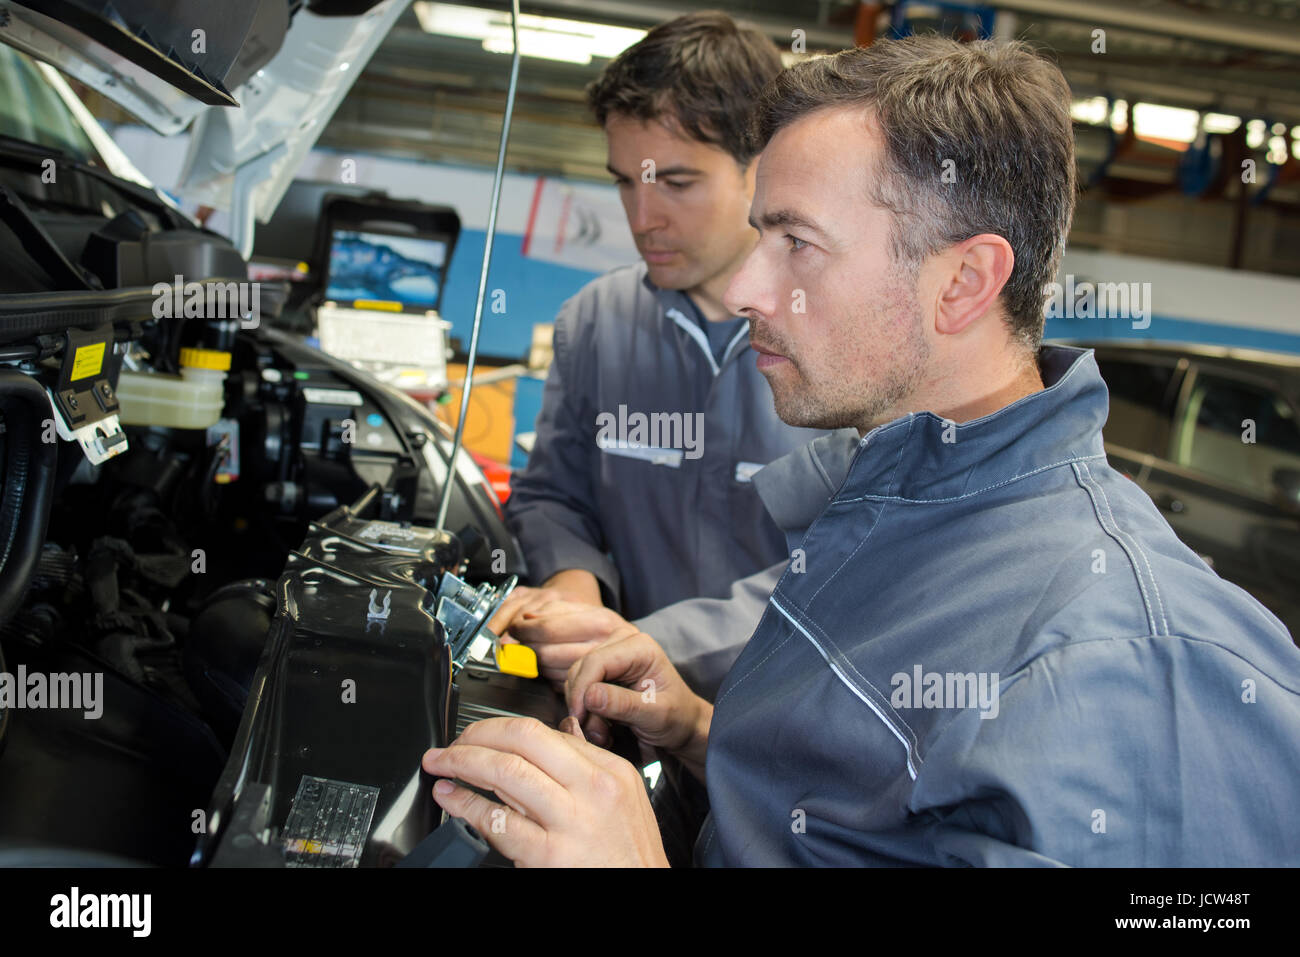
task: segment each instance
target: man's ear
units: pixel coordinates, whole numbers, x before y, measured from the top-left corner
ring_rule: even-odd
[[[970,238],[950,248],[944,258],[947,274],[941,278],[935,323],[936,331],[942,334],[958,334],[995,306],[997,299],[1010,276],[1014,265],[1014,252],[1006,239],[996,234],[985,233]]]

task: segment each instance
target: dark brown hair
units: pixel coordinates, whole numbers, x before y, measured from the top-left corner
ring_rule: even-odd
[[[689,137],[725,150],[743,167],[759,152],[752,141],[751,112],[761,90],[783,67],[775,44],[757,29],[739,25],[721,11],[704,11],[678,17],[654,27],[637,43],[612,60],[587,90],[589,104],[602,127],[611,114],[623,114],[643,120],[670,119]]]
[[[1058,68],[1023,43],[986,41],[963,43],[934,35],[906,37],[803,62],[781,73],[765,89],[755,112],[755,143],[761,150],[780,129],[811,112],[828,107],[862,107],[877,120],[885,141],[883,168],[870,172],[869,200],[895,214],[890,246],[894,260],[913,267],[929,255],[981,232],[1005,237],[1015,253],[1014,269],[1002,292],[1013,335],[1033,350],[1042,338],[1046,286],[1054,280],[1073,215],[1077,181],[1068,85]]]

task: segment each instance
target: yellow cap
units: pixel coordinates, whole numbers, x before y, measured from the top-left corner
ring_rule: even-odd
[[[499,640],[494,643],[494,653],[497,666],[501,673],[514,675],[529,678],[535,678],[539,675],[536,655],[532,648],[522,644],[512,643],[504,643]]]
[[[230,369],[231,363],[231,356],[229,352],[188,347],[180,349],[179,361],[181,366],[192,368],[226,371]]]

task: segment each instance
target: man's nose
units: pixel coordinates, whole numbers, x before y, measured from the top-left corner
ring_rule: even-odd
[[[756,246],[750,253],[733,276],[723,295],[723,302],[731,315],[739,316],[746,314],[746,310],[762,316],[769,316],[773,314],[774,300],[769,283],[764,281],[763,276],[771,272],[762,268],[760,248]]]
[[[661,188],[654,183],[635,183],[632,188],[627,211],[631,230],[635,235],[642,235],[664,225],[666,221],[663,215],[660,199]]]

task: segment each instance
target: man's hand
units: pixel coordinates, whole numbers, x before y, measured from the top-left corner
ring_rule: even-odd
[[[572,665],[582,657],[605,643],[635,634],[639,630],[611,609],[575,603],[557,599],[522,611],[513,620],[510,637],[533,648],[537,656],[540,675],[561,690]]]
[[[661,748],[677,756],[702,782],[705,776],[705,757],[713,706],[690,689],[672,665],[661,647],[648,635],[639,632],[614,639],[585,655],[572,667],[566,680],[565,693],[571,715],[578,719],[588,739],[603,746],[609,742],[608,720],[628,725],[644,745]]]
[[[519,866],[598,867],[668,866],[657,824],[640,771],[628,762],[584,741],[575,719],[565,718],[566,734],[528,718],[493,718],[474,723],[448,748],[427,751],[422,763],[425,770],[444,779],[434,784],[433,799],[450,814],[472,824],[494,848]],[[448,780],[454,777],[474,786],[493,791],[505,804],[499,804]]]
[[[499,636],[504,636],[518,617],[527,612],[537,612],[556,601],[562,601],[590,606],[603,607],[599,582],[592,573],[578,569],[566,569],[555,574],[539,587],[516,587],[502,604],[488,624],[489,629]]]

